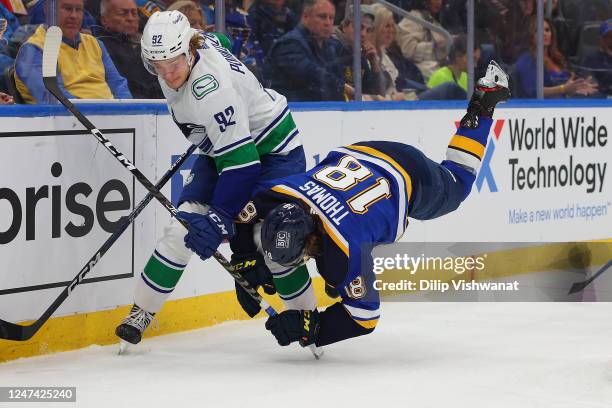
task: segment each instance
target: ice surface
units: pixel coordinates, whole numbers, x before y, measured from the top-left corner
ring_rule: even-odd
[[[382,318],[376,331],[371,335],[326,347],[324,357],[316,362],[308,351],[296,346],[281,348],[263,327],[263,320],[227,323],[211,328],[148,339],[124,356],[116,356],[117,346],[98,347],[0,364],[0,386],[76,386],[78,407],[130,408],[227,407],[430,407],[511,408],[536,407],[565,408],[612,407],[612,303],[384,303]],[[21,403],[20,407],[44,405]]]

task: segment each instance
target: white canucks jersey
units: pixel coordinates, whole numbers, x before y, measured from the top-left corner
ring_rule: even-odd
[[[273,90],[264,88],[253,74],[211,34],[201,33],[203,44],[197,53],[196,60],[189,77],[185,84],[177,90],[169,88],[161,78],[159,80],[174,120],[190,142],[197,145],[203,154],[210,156],[214,159],[219,173],[232,169],[245,167],[258,162],[261,156],[267,154],[285,154],[301,144],[296,126],[287,105],[286,98]]]

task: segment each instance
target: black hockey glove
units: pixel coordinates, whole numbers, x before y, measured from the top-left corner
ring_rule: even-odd
[[[327,296],[333,299],[340,297],[340,294],[338,290],[337,289],[326,282],[325,284],[325,288],[324,289]]]
[[[257,252],[245,254],[233,254],[231,258],[231,263],[240,274],[248,281],[251,286],[257,290],[259,286],[263,287],[266,294],[272,295],[277,292],[274,286],[271,273],[265,263],[263,256]],[[237,299],[242,308],[250,317],[254,317],[261,309],[259,303],[252,298],[236,281],[235,288]]]
[[[271,331],[281,346],[286,346],[295,341],[299,341],[299,344],[303,347],[307,346],[316,342],[319,330],[319,314],[316,309],[312,311],[304,310],[288,310],[276,315],[269,317],[265,325],[266,329]]]

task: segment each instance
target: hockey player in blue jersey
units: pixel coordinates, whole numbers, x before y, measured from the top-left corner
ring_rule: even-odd
[[[380,141],[363,142],[332,150],[325,159],[310,171],[261,183],[253,200],[254,208],[246,217],[253,229],[254,241],[251,248],[265,252],[269,269],[253,267],[243,273],[253,286],[275,287],[288,310],[267,319],[266,326],[283,346],[298,340],[302,346],[313,344],[322,346],[372,332],[380,316],[378,292],[374,289],[371,250],[375,245],[394,242],[402,236],[408,224],[408,217],[421,220],[436,218],[455,210],[469,194],[485,150],[495,105],[509,97],[508,76],[492,61],[485,77],[479,80],[460,127],[449,143],[446,160],[439,164],[432,161],[416,148],[401,143]],[[341,300],[321,312],[317,310],[313,289],[304,262],[309,257],[315,259],[317,268],[327,285],[340,296]],[[244,310],[252,317],[259,311],[259,305],[244,293],[241,288],[237,288],[237,297]]]

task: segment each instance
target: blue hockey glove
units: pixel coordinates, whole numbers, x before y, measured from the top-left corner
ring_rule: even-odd
[[[266,329],[271,331],[281,346],[286,346],[295,341],[299,341],[299,344],[303,347],[316,343],[319,330],[319,314],[316,309],[312,311],[304,310],[288,310],[284,311],[279,314],[269,317],[265,325]]]
[[[217,250],[223,239],[230,239],[235,233],[235,227],[231,218],[218,209],[211,207],[208,213],[204,214],[192,213],[182,211],[178,212],[177,217],[186,221],[189,225],[189,229],[184,239],[186,247],[195,252],[202,260],[206,260]]]

